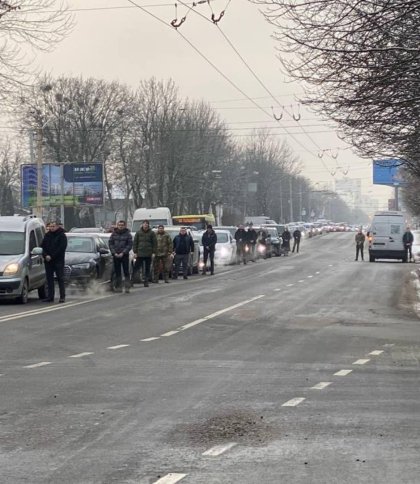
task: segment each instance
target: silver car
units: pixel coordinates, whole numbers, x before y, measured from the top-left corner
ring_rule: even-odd
[[[5,216],[0,218],[0,298],[14,299],[23,304],[27,303],[29,291],[38,290],[38,296],[43,300],[46,296],[46,278],[41,246],[45,231],[44,223],[40,219],[29,216]]]

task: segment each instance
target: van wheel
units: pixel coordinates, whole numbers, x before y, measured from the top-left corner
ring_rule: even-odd
[[[47,295],[46,286],[46,284],[45,284],[38,288],[38,296],[40,300],[46,299]]]
[[[26,278],[23,283],[22,288],[21,295],[17,298],[17,302],[20,304],[26,304],[28,301],[29,288],[28,281]]]
[[[371,262],[375,262],[375,257],[371,256],[369,256],[369,261]]]

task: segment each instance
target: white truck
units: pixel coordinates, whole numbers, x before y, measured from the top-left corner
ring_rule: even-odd
[[[400,259],[405,263],[407,260],[407,252],[404,246],[402,238],[405,231],[406,221],[403,213],[396,211],[383,211],[374,213],[371,226],[368,232],[369,252],[369,261],[374,263],[376,259]]]
[[[140,228],[144,220],[148,220],[151,228],[161,225],[167,226],[168,225],[172,225],[172,218],[170,210],[168,207],[159,207],[154,209],[146,208],[142,208],[136,209],[133,215],[132,226],[131,232],[137,232]]]

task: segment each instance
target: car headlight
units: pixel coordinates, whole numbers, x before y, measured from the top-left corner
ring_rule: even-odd
[[[259,253],[263,254],[266,250],[265,246],[261,245],[259,245],[258,250]]]
[[[226,256],[228,255],[228,251],[226,247],[222,247],[220,251],[221,256]]]
[[[18,263],[12,263],[7,265],[3,273],[3,275],[7,276],[14,275],[19,271],[20,267]]]
[[[71,267],[75,269],[88,269],[92,266],[91,265],[88,261],[87,263],[83,263],[77,264],[72,265]]]

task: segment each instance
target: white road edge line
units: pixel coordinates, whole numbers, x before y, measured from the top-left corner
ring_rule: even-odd
[[[160,337],[151,337],[149,338],[141,339],[140,341],[144,342],[148,342],[160,339]]]
[[[176,334],[180,332],[177,330],[173,330],[175,331],[170,331],[161,335],[163,337],[168,337]]]
[[[106,349],[115,350],[123,348],[128,347],[131,345],[129,344],[118,344],[120,345],[111,346],[106,348]]]
[[[93,352],[84,352],[82,353],[71,355],[70,354],[69,358],[80,358],[86,356],[88,356],[94,354]]]
[[[238,444],[234,442],[231,443],[224,444],[220,445],[217,445],[207,450],[203,453],[201,454],[204,456],[208,456],[215,457],[219,456],[232,448]]]
[[[303,402],[306,398],[300,397],[296,398],[294,398],[282,404],[282,407],[293,407],[298,405]]]
[[[316,390],[321,390],[327,387],[333,383],[331,382],[321,382],[310,388]]]
[[[371,360],[369,359],[359,359],[354,362],[353,361],[353,365],[363,365],[369,362]]]
[[[188,475],[186,474],[175,473],[171,473],[164,476],[158,480],[153,483],[154,484],[175,484],[180,481]]]
[[[369,355],[378,356],[380,355],[385,351],[381,350],[375,350],[371,352],[370,351]]]
[[[40,362],[35,364],[24,366],[24,368],[36,368],[44,366],[49,365],[52,363],[50,362],[44,361],[46,362]]]
[[[354,370],[343,369],[341,370],[340,370],[333,374],[336,376],[346,376],[352,372]]]

